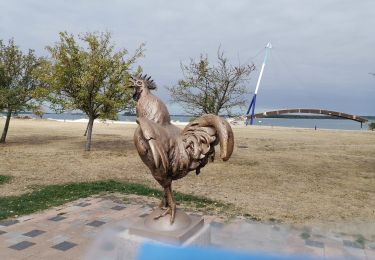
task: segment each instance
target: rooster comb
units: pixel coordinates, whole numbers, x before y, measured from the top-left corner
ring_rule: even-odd
[[[143,81],[146,87],[150,89],[156,89],[156,85],[154,81],[154,80],[151,79],[151,76],[147,76],[147,74],[143,75],[141,74],[136,75],[138,76],[133,76],[131,77],[135,80],[139,80]]]

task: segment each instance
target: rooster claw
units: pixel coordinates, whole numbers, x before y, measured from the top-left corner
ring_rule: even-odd
[[[171,207],[168,207],[166,210],[159,215],[155,217],[154,216],[154,220],[156,220],[165,216],[169,214],[171,214],[170,222],[171,226],[174,222],[175,217],[175,213],[176,209]]]

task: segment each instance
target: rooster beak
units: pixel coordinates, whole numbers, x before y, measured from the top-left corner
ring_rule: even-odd
[[[131,76],[130,75],[129,80],[131,84],[128,84],[128,87],[131,88],[135,87],[135,79]]]

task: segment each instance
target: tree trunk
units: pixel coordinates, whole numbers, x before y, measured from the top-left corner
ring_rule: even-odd
[[[89,122],[86,127],[86,129],[83,136],[87,136],[88,129],[89,127]]]
[[[6,120],[2,135],[0,141],[0,143],[5,143],[6,138],[8,130],[11,117],[12,112],[11,109],[8,109]]]
[[[86,138],[87,137],[85,149],[86,151],[90,151],[91,147],[92,132],[94,120],[94,117],[89,117],[89,121],[87,127],[87,134]]]

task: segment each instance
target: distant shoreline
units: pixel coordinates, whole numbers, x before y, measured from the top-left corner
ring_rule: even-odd
[[[282,115],[262,116],[261,118],[257,118],[257,119],[266,118],[271,118],[292,119],[327,119],[342,120],[346,120],[346,119],[335,117],[324,115],[302,115],[291,114],[287,115]],[[43,118],[48,118],[47,115],[57,115],[62,117],[67,116],[65,117],[74,116],[79,117],[86,118],[86,115],[83,113],[56,113],[48,112],[44,114]],[[171,117],[177,117],[190,119],[195,117],[193,115],[175,114],[171,114]],[[36,118],[38,117],[31,112],[21,112],[17,114],[20,115],[29,115]],[[360,116],[363,117],[369,120],[370,121],[375,121],[375,115],[372,116],[368,115],[361,116],[363,115]],[[119,117],[134,117],[137,115],[133,114],[126,114],[122,113],[121,115],[119,112]],[[219,115],[226,118],[228,118],[232,116],[224,115]],[[3,112],[0,112],[0,116],[1,115],[5,116],[7,114]],[[233,116],[231,117],[235,117],[237,116]],[[189,121],[188,119],[187,122]]]
[[[361,129],[358,123],[350,120],[340,119],[342,120],[329,120],[298,118],[300,119],[290,118],[256,118],[254,126],[259,129],[263,127],[268,128],[300,129],[314,130],[316,126],[316,130],[339,131],[367,131],[368,127],[368,124],[363,124],[363,128]],[[46,121],[68,123],[77,123],[88,124],[88,118],[48,118],[50,117],[39,118],[35,116],[31,118],[29,115],[19,114],[20,117],[14,117],[14,119],[25,120]],[[95,124],[131,125],[136,125],[135,117],[126,117],[131,120],[101,120],[99,119],[95,120]],[[236,118],[226,118],[232,127],[239,128],[246,127],[245,122],[240,120],[236,120]],[[171,123],[178,126],[186,126],[189,122],[182,120],[177,120],[172,117]],[[0,119],[5,120],[5,116],[0,115]]]

